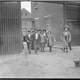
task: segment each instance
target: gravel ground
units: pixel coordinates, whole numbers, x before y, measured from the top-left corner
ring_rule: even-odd
[[[73,57],[77,51],[79,56],[80,54],[79,55],[80,48],[73,48],[73,49],[70,53],[66,53],[68,54],[62,52],[60,49],[56,49],[56,50],[50,53],[49,51],[48,53],[48,48],[46,52],[38,52],[38,54],[35,54],[33,51],[32,54],[31,54],[25,53],[27,54],[21,54],[20,52],[20,54],[5,56],[1,56],[0,61],[0,77],[3,78],[80,78],[80,70],[79,66],[77,69],[75,66],[73,62]]]

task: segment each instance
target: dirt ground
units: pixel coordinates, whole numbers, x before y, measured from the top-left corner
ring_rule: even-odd
[[[73,62],[74,56],[76,52],[79,56],[80,55],[79,50],[80,52],[80,47],[73,47],[73,50],[72,51],[68,53],[64,53],[62,50],[57,48],[56,50],[50,53],[49,51],[48,53],[48,48],[46,52],[38,52],[38,54],[35,54],[33,50],[32,53],[33,54],[28,54],[28,53],[27,51],[25,55],[24,53],[22,54],[23,53],[13,55],[1,56],[0,59],[0,77],[3,78],[80,78],[80,67],[75,67],[74,63]]]

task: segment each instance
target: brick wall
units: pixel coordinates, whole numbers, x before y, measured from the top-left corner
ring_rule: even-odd
[[[61,41],[60,36],[62,35],[63,27],[64,20],[63,19],[63,5],[61,4],[51,3],[53,2],[49,3],[51,2],[32,2],[32,16],[35,18],[39,18],[39,21],[36,21],[36,28],[38,25],[39,23],[39,25],[41,28],[41,29],[47,26],[44,25],[49,24],[50,24],[52,32],[56,33],[55,34],[56,39],[59,43]]]

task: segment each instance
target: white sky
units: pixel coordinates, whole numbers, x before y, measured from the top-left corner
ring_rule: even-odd
[[[31,2],[29,1],[24,2],[26,1],[22,2],[21,3],[21,9],[23,8],[27,9],[31,14]]]

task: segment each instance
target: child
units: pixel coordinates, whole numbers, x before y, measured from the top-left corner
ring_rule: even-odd
[[[52,52],[52,48],[54,44],[55,39],[50,30],[48,33],[48,43],[49,51]]]
[[[65,52],[68,52],[68,47],[71,51],[72,50],[71,45],[71,34],[69,30],[69,27],[66,26],[64,29],[63,35],[63,39],[65,44],[64,48]]]

